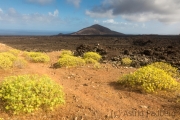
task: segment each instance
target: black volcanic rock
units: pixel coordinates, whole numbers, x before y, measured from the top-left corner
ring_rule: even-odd
[[[125,34],[114,31],[110,30],[110,29],[100,25],[96,24],[94,25],[93,25],[89,27],[82,29],[76,32],[71,34],[72,35],[123,35]]]

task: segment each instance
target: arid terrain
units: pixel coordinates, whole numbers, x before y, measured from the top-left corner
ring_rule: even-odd
[[[122,36],[81,36],[75,35],[77,36],[48,36],[44,37],[36,36],[16,36],[12,37],[2,36],[0,38],[0,42],[17,49],[28,51],[38,51],[47,52],[58,51],[62,49],[66,49],[73,50],[78,55],[82,55],[82,53],[89,50],[98,52],[103,56],[104,60],[110,60],[114,61],[114,63],[118,65],[118,63],[122,58],[127,57],[131,58],[134,62],[132,66],[137,67],[145,65],[153,62],[160,61],[165,61],[180,69],[180,48],[179,50],[180,42],[180,36],[170,36],[166,35],[162,36],[154,35],[138,35],[130,36],[126,35]]]
[[[46,74],[63,87],[65,94],[66,103],[52,111],[38,111],[32,114],[22,115],[17,115],[19,116],[9,114],[0,109],[0,118],[4,118],[6,120],[180,120],[180,103],[177,103],[177,96],[166,95],[146,94],[124,88],[117,83],[118,78],[127,73],[135,71],[138,67],[157,61],[165,61],[180,69],[180,36],[167,36],[147,35],[137,36],[135,36],[0,36],[0,52],[13,48],[24,51],[38,51],[45,52],[50,56],[51,60],[49,63],[29,63],[26,67],[21,69],[17,68],[13,68],[9,70],[0,70],[0,81],[2,81],[4,77],[11,75],[28,74],[39,74],[41,75]],[[92,66],[88,66],[69,68],[53,68],[53,64],[56,63],[60,54],[62,49],[66,49],[74,51],[76,55],[81,55],[86,51],[95,51],[100,53],[103,57],[102,63],[100,68],[95,68]],[[133,61],[132,67],[128,67],[120,65],[120,60],[124,57],[130,57]]]

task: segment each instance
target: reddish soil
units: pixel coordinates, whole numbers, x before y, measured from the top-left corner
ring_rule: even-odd
[[[95,68],[92,66],[87,66],[71,68],[60,68],[56,69],[52,68],[52,65],[57,62],[60,53],[59,49],[68,49],[75,50],[78,45],[83,43],[87,44],[86,39],[90,38],[89,37],[82,39],[83,37],[40,37],[29,37],[0,37],[0,42],[5,44],[11,47],[22,50],[35,51],[46,51],[49,56],[50,56],[51,60],[48,64],[36,63],[29,63],[26,67],[21,69],[15,68],[8,70],[0,70],[0,80],[3,80],[3,78],[10,75],[29,74],[46,74],[54,80],[59,84],[63,86],[65,94],[66,99],[66,103],[64,105],[60,106],[53,111],[45,111],[41,110],[36,112],[32,114],[14,116],[3,111],[1,107],[0,112],[0,118],[15,120],[58,120],[180,120],[180,103],[176,103],[176,97],[172,95],[171,97],[163,94],[161,95],[147,94],[141,93],[138,91],[132,91],[117,84],[118,78],[124,74],[132,72],[136,70],[136,68],[120,66],[114,66],[108,63],[101,64],[101,68]],[[107,38],[103,37],[103,42],[99,42],[102,40],[92,41],[88,40],[88,44],[94,44],[99,43],[104,46],[111,42],[106,39],[111,39],[114,41],[117,37]],[[4,51],[8,49],[5,45],[0,45],[0,51]],[[111,52],[111,56],[118,53],[117,49],[114,52],[109,50],[109,54]]]

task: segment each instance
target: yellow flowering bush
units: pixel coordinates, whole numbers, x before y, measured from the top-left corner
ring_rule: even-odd
[[[99,62],[91,58],[86,58],[84,59],[87,65],[88,64],[97,64]]]
[[[62,87],[46,76],[30,75],[20,75],[18,76],[12,76],[6,77],[2,83],[0,85],[0,100],[3,104],[4,109],[15,114],[24,113],[29,113],[39,109],[39,108],[46,109],[52,109],[56,106],[65,102],[64,98],[64,94],[62,90]]]
[[[7,52],[2,52],[1,54],[0,52],[0,56],[3,56],[11,60],[12,62],[16,60],[17,58],[14,54]]]
[[[8,58],[0,55],[0,69],[8,69],[12,67],[13,66],[13,62]]]
[[[58,66],[61,67],[70,67],[81,66],[85,65],[85,62],[82,58],[69,55],[64,55],[63,57],[59,58],[59,59],[57,63]]]
[[[18,55],[21,51],[16,49],[11,49],[7,52],[14,54],[14,55]]]
[[[93,59],[97,61],[101,61],[99,60],[103,57],[102,56],[95,52],[86,52],[85,54],[84,52],[83,58],[86,59]]]
[[[1,54],[0,52],[0,69],[8,69],[12,67],[15,60],[16,62],[17,58],[15,55],[14,55],[10,53],[6,52],[2,52]]]
[[[63,55],[68,55],[73,56],[73,52],[69,50],[62,50],[60,56],[61,57],[65,56]]]
[[[0,69],[8,69],[14,67],[22,68],[26,66],[27,63],[24,59],[16,57],[15,54],[8,52],[4,52],[0,53]]]
[[[150,64],[150,66],[154,66],[155,67],[163,70],[173,77],[175,78],[180,77],[179,73],[177,68],[173,67],[169,64],[164,62],[157,62]]]
[[[126,57],[127,58],[123,58],[121,61],[123,65],[131,65],[132,61],[131,59]]]
[[[40,62],[38,63],[43,63],[51,61],[50,60],[49,56],[44,53],[38,52],[25,52],[26,58],[31,61],[36,63]]]
[[[164,90],[166,91],[171,90],[175,90],[179,83],[170,75],[166,72],[163,70],[153,66],[146,66],[144,67],[143,67],[134,72],[135,73],[125,75],[120,78],[118,82],[121,84],[126,86],[129,87],[141,90],[142,91],[147,93],[151,93],[155,92],[159,90]]]
[[[72,51],[68,50],[63,50],[61,53],[60,57],[57,63],[56,64],[57,67],[69,67],[82,66],[86,64],[94,64],[94,66],[99,68],[100,64],[98,62],[101,58],[101,57],[98,53],[92,52],[88,52],[84,54],[83,58],[74,56]]]

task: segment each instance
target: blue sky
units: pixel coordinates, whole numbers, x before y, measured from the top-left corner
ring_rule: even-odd
[[[77,31],[85,27],[90,26],[94,24],[99,24],[109,28],[113,30],[127,34],[180,34],[180,0],[0,0],[0,30],[26,30],[51,31],[55,31],[64,32],[62,31],[70,32]]]

